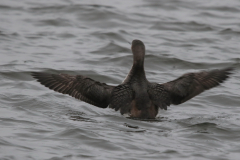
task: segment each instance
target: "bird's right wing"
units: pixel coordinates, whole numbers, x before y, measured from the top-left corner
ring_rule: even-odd
[[[179,104],[183,103],[201,93],[206,90],[210,89],[217,86],[221,83],[225,81],[229,76],[229,75],[233,69],[234,68],[227,68],[223,69],[217,69],[208,71],[204,71],[195,73],[191,73],[185,74],[175,80],[162,84],[167,91],[169,92],[171,99],[171,103],[176,105]]]
[[[233,68],[229,67],[231,68],[227,68],[219,70],[218,69],[209,71],[205,71],[194,73],[187,73],[180,77],[175,80],[162,84],[157,84],[151,83],[149,86],[149,91],[151,99],[153,99],[153,102],[161,108],[166,109],[170,104],[174,104],[177,105],[183,103],[201,93],[206,90],[210,89],[217,86],[226,80],[233,69]]]

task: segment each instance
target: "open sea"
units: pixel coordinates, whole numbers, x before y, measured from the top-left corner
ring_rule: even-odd
[[[0,160],[145,160],[240,160],[240,28],[240,0],[235,0],[203,0],[199,1],[185,0],[80,0],[0,0]],[[129,42],[135,39],[142,40],[145,44],[146,48],[145,69],[148,80],[152,82],[164,83],[175,79],[185,73],[234,66],[236,70],[225,83],[202,94],[181,105],[169,107],[167,111],[161,110],[155,120],[146,121],[130,119],[111,109],[102,109],[48,89],[43,86],[31,77],[30,72],[66,73],[74,75],[79,74],[87,76],[95,80],[116,86],[123,81],[132,66],[132,55]]]

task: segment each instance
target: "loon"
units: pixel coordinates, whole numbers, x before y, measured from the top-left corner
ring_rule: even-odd
[[[92,105],[102,108],[107,108],[108,106],[116,111],[120,110],[120,114],[129,114],[129,117],[145,119],[152,119],[156,117],[160,108],[166,110],[171,104],[178,105],[187,101],[206,90],[210,89],[217,86],[228,78],[234,68],[230,67],[222,69],[218,69],[185,74],[175,80],[161,84],[149,82],[146,77],[144,69],[145,46],[143,42],[139,40],[133,40],[131,48],[133,55],[133,64],[131,69],[125,80],[119,85],[115,86],[104,83],[101,83],[90,78],[80,75],[75,76],[66,74],[52,74],[40,72],[32,72],[32,76],[39,82],[46,87],[60,93],[69,95]]]

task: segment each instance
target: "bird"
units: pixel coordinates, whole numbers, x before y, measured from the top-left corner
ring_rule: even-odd
[[[55,74],[40,72],[31,72],[32,76],[39,82],[46,87],[57,92],[69,95],[97,107],[104,108],[108,107],[114,109],[122,114],[128,114],[131,118],[150,119],[155,119],[160,109],[166,110],[171,104],[178,105],[187,101],[205,91],[217,86],[228,78],[234,69],[233,67],[228,67],[221,69],[212,69],[214,70],[187,73],[174,80],[162,84],[149,82],[146,77],[144,68],[145,46],[141,40],[132,40],[131,50],[133,54],[133,64],[129,73],[125,79],[121,84],[114,86],[115,85],[110,85],[96,81],[88,77],[81,75]]]

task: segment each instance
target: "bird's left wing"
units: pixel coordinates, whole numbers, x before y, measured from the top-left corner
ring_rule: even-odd
[[[122,114],[129,113],[131,109],[131,104],[133,100],[134,96],[134,92],[130,86],[126,84],[121,84],[119,85],[113,89],[111,97],[111,99],[109,107],[115,109],[117,112],[120,108],[120,113]]]
[[[43,85],[53,90],[61,93],[70,95],[71,96],[93,105],[101,108],[105,108],[109,105],[111,93],[114,87],[106,84],[95,81],[93,79],[80,75],[73,76],[65,74],[52,74],[37,72],[33,72],[32,75],[39,82]]]

